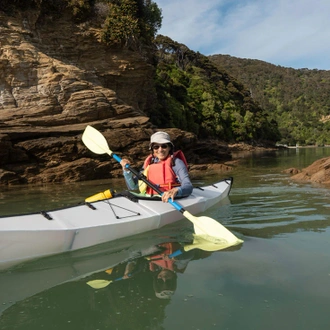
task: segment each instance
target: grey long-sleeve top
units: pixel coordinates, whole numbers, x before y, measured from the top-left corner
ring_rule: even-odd
[[[178,190],[177,196],[187,196],[191,194],[193,189],[193,186],[190,180],[187,168],[184,163],[181,159],[176,158],[175,160],[175,164],[172,168],[178,179],[181,185],[182,186],[178,187],[177,186]],[[128,171],[123,171],[124,176],[128,189],[133,190],[138,189],[138,178],[134,177],[132,172]],[[156,157],[155,162],[159,161]]]

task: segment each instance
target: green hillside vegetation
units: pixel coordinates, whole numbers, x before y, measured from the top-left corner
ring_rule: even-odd
[[[228,55],[214,55],[209,57],[212,62],[217,65],[220,70],[226,70],[248,88],[254,100],[258,102],[263,109],[269,114],[269,118],[277,122],[282,137],[280,143],[291,145],[330,145],[330,71],[286,68],[257,60],[236,58]]]
[[[150,116],[155,123],[161,127],[170,126],[178,127],[195,133],[201,137],[215,137],[227,141],[243,141],[247,142],[262,141],[275,141],[280,139],[276,121],[269,122],[266,114],[253,100],[244,86],[224,72],[219,70],[206,56],[192,51],[184,45],[176,42],[167,37],[159,35],[155,41],[157,48],[157,87],[159,106]]]
[[[176,127],[193,132],[200,138],[215,138],[229,142],[268,143],[273,144],[281,138],[278,129],[276,121],[263,110],[251,97],[249,90],[241,83],[219,68],[204,55],[197,53],[167,37],[159,35],[155,38],[157,32],[161,26],[162,18],[161,12],[156,3],[150,0],[17,0],[1,0],[0,9],[13,15],[17,10],[37,10],[39,14],[37,25],[41,28],[44,20],[47,16],[51,16],[54,22],[59,15],[68,15],[76,25],[87,21],[90,25],[97,25],[101,30],[101,40],[110,47],[124,47],[136,53],[155,67],[156,104],[151,112],[147,114],[152,122],[160,128],[171,127]]]

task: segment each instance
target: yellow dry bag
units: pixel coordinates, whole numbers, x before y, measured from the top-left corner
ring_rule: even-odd
[[[113,190],[109,189],[102,192],[98,193],[92,196],[85,199],[85,202],[91,203],[89,202],[94,202],[106,199],[108,199],[112,198],[115,192]]]
[[[140,193],[141,193],[145,194],[147,189],[147,184],[141,180],[139,180],[138,183]],[[149,164],[143,172],[143,174],[146,178],[147,177],[149,169]]]

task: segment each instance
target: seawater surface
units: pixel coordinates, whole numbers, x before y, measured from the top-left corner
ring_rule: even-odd
[[[186,219],[162,229],[75,252],[62,254],[34,261],[0,272],[0,329],[64,329],[207,329],[252,329],[324,330],[329,329],[328,307],[330,303],[330,254],[329,250],[330,234],[330,187],[293,182],[283,170],[293,167],[304,168],[316,160],[330,155],[330,148],[299,148],[267,152],[240,153],[241,163],[230,173],[219,173],[219,177],[234,176],[234,184],[229,197],[203,214],[216,219],[245,242],[241,245],[226,250],[211,252],[198,249],[185,250],[192,242],[193,225]],[[51,208],[78,202],[90,195],[107,188],[122,185],[122,181],[104,181],[67,185],[56,185],[40,187],[15,187],[0,191],[0,214],[34,212],[38,207]],[[174,262],[162,258],[171,251],[180,251]],[[160,275],[165,265],[176,270],[165,273],[166,281]],[[214,177],[206,176],[195,185],[214,181]],[[87,283],[100,283],[101,279],[104,287],[94,288]]]

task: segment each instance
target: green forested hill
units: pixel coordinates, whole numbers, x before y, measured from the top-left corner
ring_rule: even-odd
[[[330,71],[320,70],[298,69],[287,68],[256,60],[236,58],[228,55],[213,55],[208,58],[218,66],[220,70],[224,69],[244,84],[244,85],[250,92],[254,100],[258,102],[263,109],[269,114],[270,118],[277,121],[282,136],[281,142],[287,144],[317,144],[321,145],[326,144],[330,144]]]
[[[204,138],[211,137],[230,142],[237,141],[242,141],[250,143],[261,142],[275,142],[280,139],[277,124],[274,120],[270,120],[264,110],[252,99],[248,90],[238,81],[224,71],[219,69],[205,56],[191,50],[186,46],[176,42],[167,37],[158,35],[154,42],[157,48],[156,57],[157,61],[156,72],[156,83],[158,102],[158,107],[149,115],[152,121],[161,127],[178,127],[195,133],[200,137]]]

